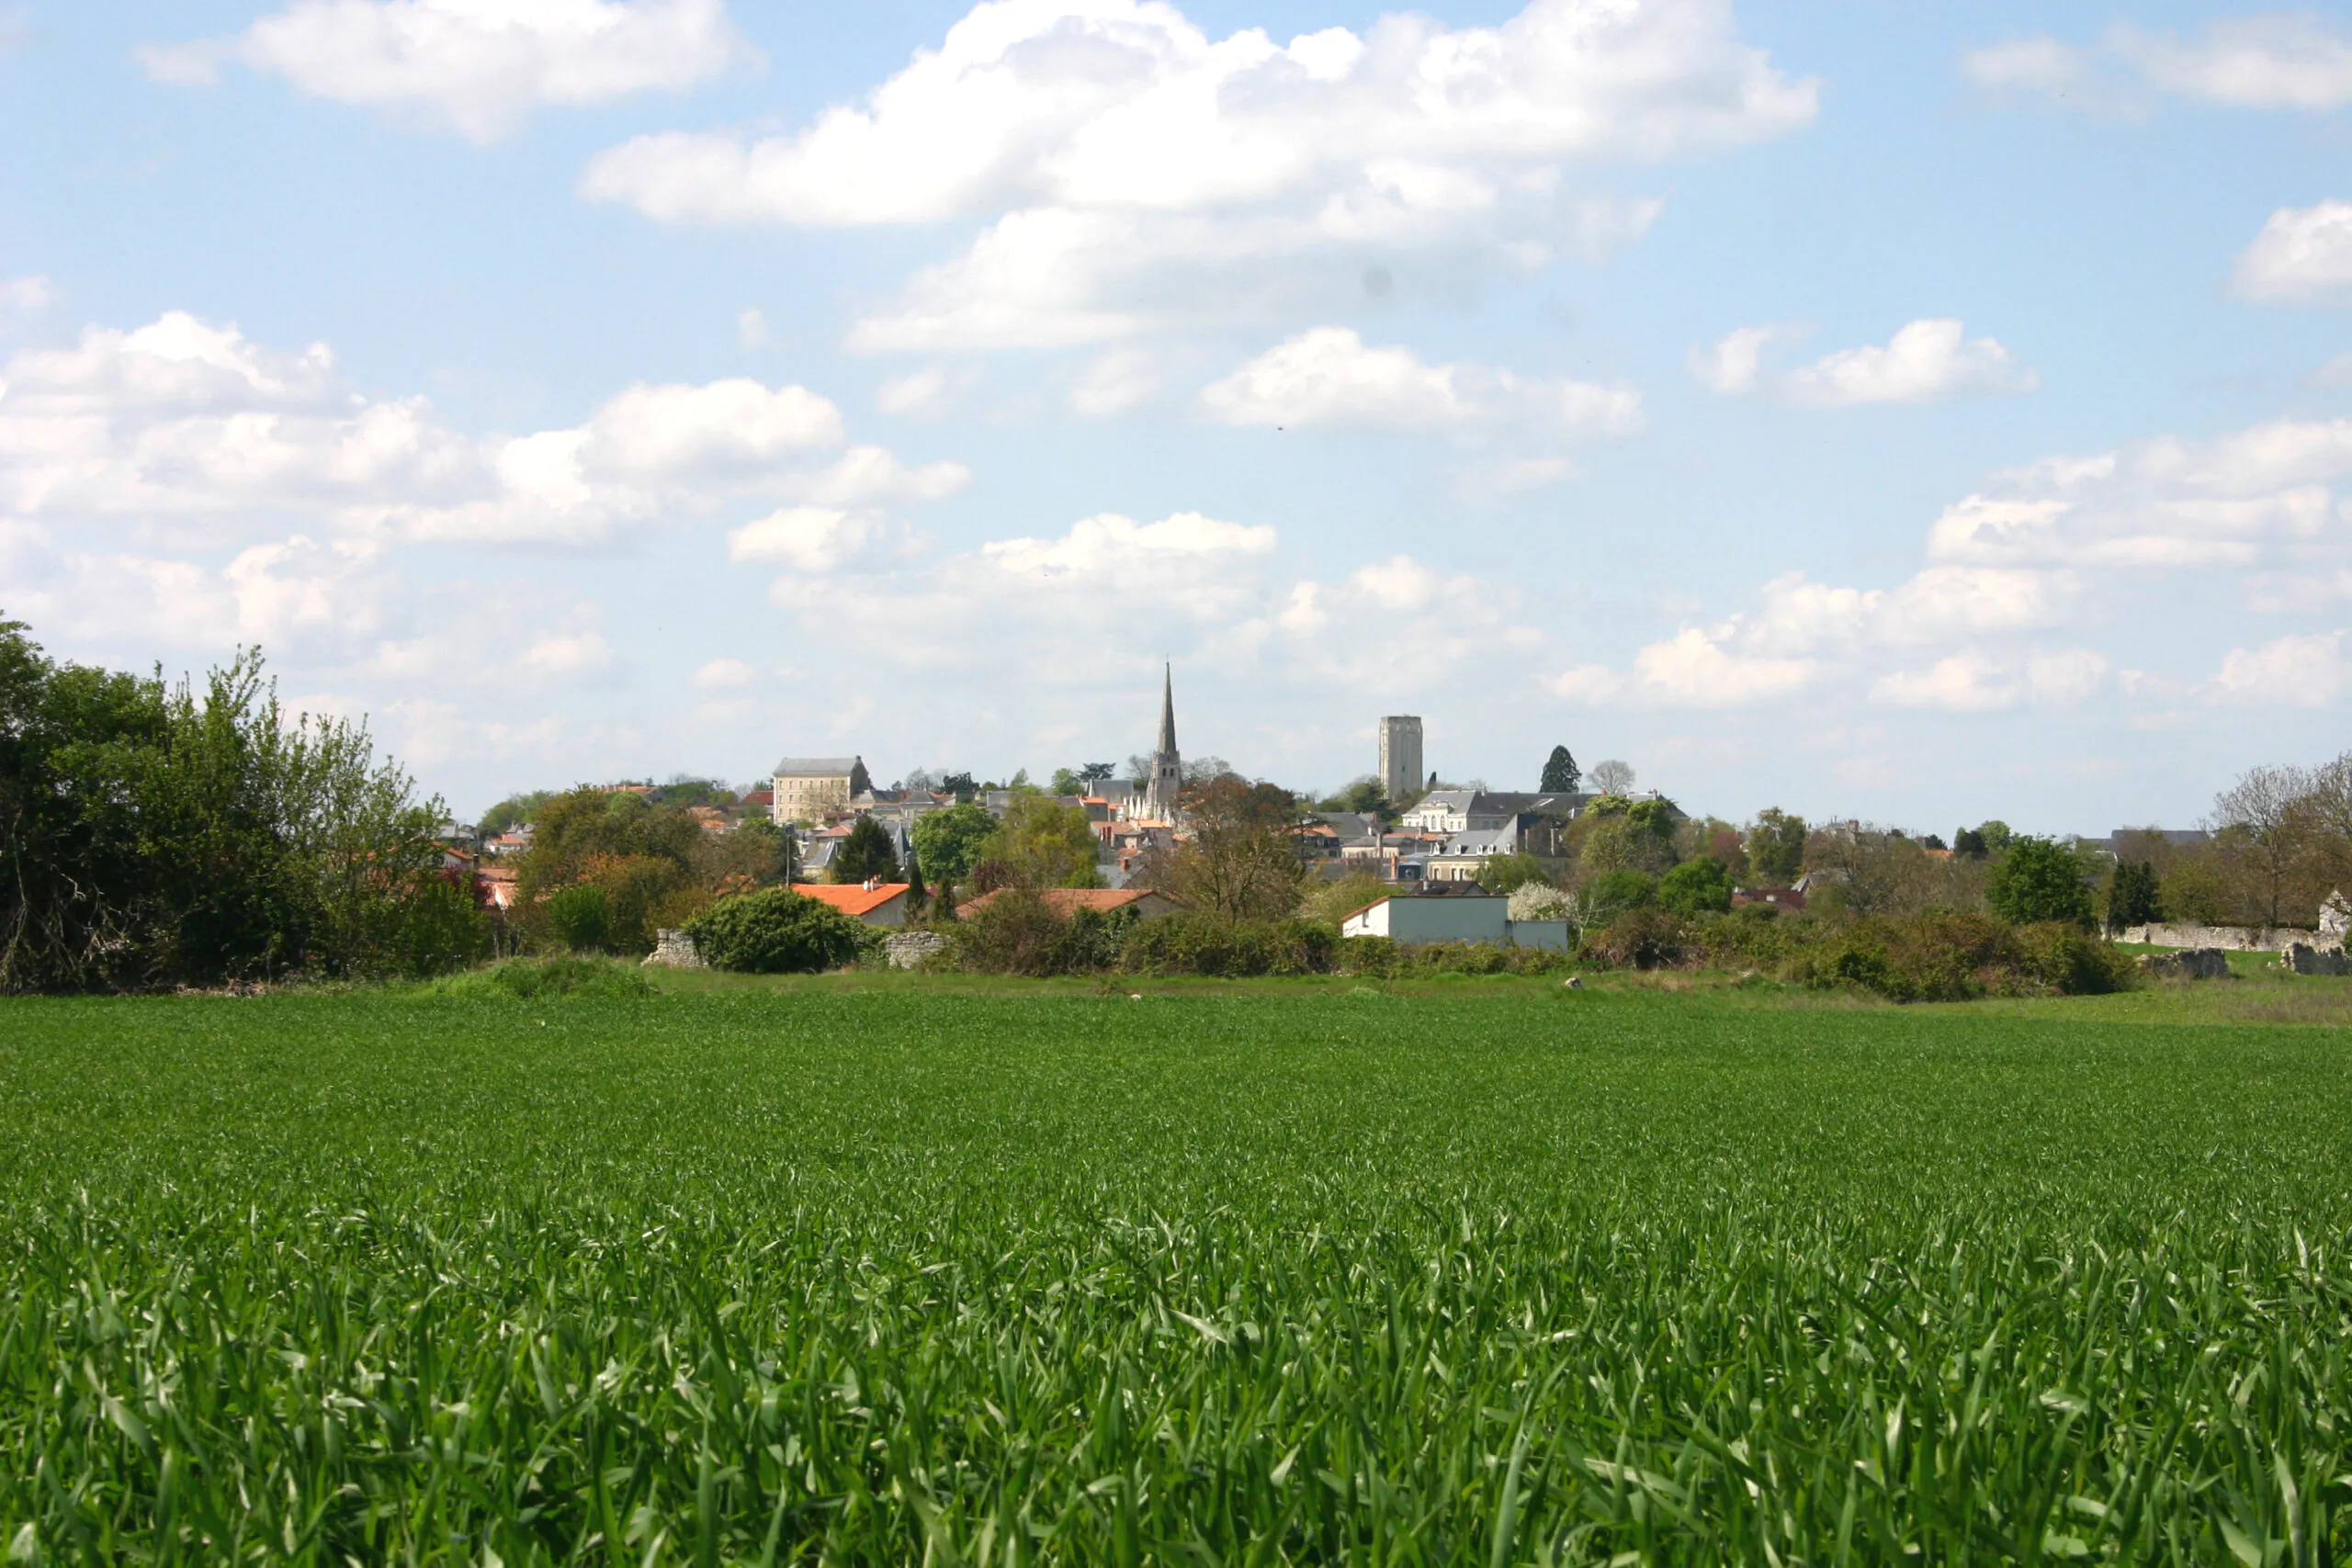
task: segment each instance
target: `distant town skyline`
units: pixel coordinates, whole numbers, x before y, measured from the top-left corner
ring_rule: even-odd
[[[1044,0],[835,8],[723,0],[130,0],[107,6],[0,3],[0,612],[59,657],[179,674],[261,644],[290,704],[354,716],[461,812],[524,788],[676,773],[749,778],[780,751],[1009,774],[1148,751],[1162,660],[1174,660],[1189,746],[1286,784],[1326,791],[1377,769],[1383,716],[1421,715],[1428,769],[1531,789],[1551,747],[1623,759],[1688,807],[1741,818],[1766,806],[1942,831],[1991,816],[2044,833],[2194,823],[2243,768],[2336,753],[2352,694],[2352,21],[2330,12],[2138,0],[2094,17],[2007,0],[1878,8],[1767,0],[1462,0],[1409,9],[1328,0]]]

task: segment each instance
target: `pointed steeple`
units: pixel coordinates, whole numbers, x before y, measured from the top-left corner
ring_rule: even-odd
[[[1172,757],[1178,754],[1172,704],[1172,664],[1164,667],[1163,709],[1159,728],[1157,750],[1158,753]]]

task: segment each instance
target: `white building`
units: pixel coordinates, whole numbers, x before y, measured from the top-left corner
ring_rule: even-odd
[[[1490,942],[1501,945],[1564,952],[1570,946],[1566,920],[1511,921],[1508,914],[1509,898],[1501,897],[1429,897],[1394,896],[1382,897],[1346,918],[1341,928],[1344,936],[1380,936],[1406,944],[1448,942]]]

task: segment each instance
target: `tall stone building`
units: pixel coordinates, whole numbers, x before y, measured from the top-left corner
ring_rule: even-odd
[[[1418,716],[1390,716],[1380,720],[1378,776],[1385,795],[1393,803],[1408,803],[1420,793],[1425,782],[1422,720]]]

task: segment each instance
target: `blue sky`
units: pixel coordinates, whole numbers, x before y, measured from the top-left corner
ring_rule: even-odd
[[[917,766],[1040,771],[1148,747],[1160,660],[1174,660],[1184,742],[1256,774],[1327,789],[1372,768],[1378,716],[1419,712],[1442,773],[1527,788],[1552,744],[1623,760],[1689,807],[1740,818],[1767,805],[1940,830],[1992,815],[2050,832],[2192,820],[2243,766],[2335,754],[2352,683],[2352,24],[2322,14],[2146,4],[2104,11],[1994,5],[1565,0],[1431,7],[1067,0],[849,8],[697,0],[290,0],[74,6],[1,5],[0,318],[0,604],[61,656],[179,671],[258,641],[297,703],[355,715],[464,812],[526,786],[688,771],[747,779],[780,754],[859,750],[885,780]]]

